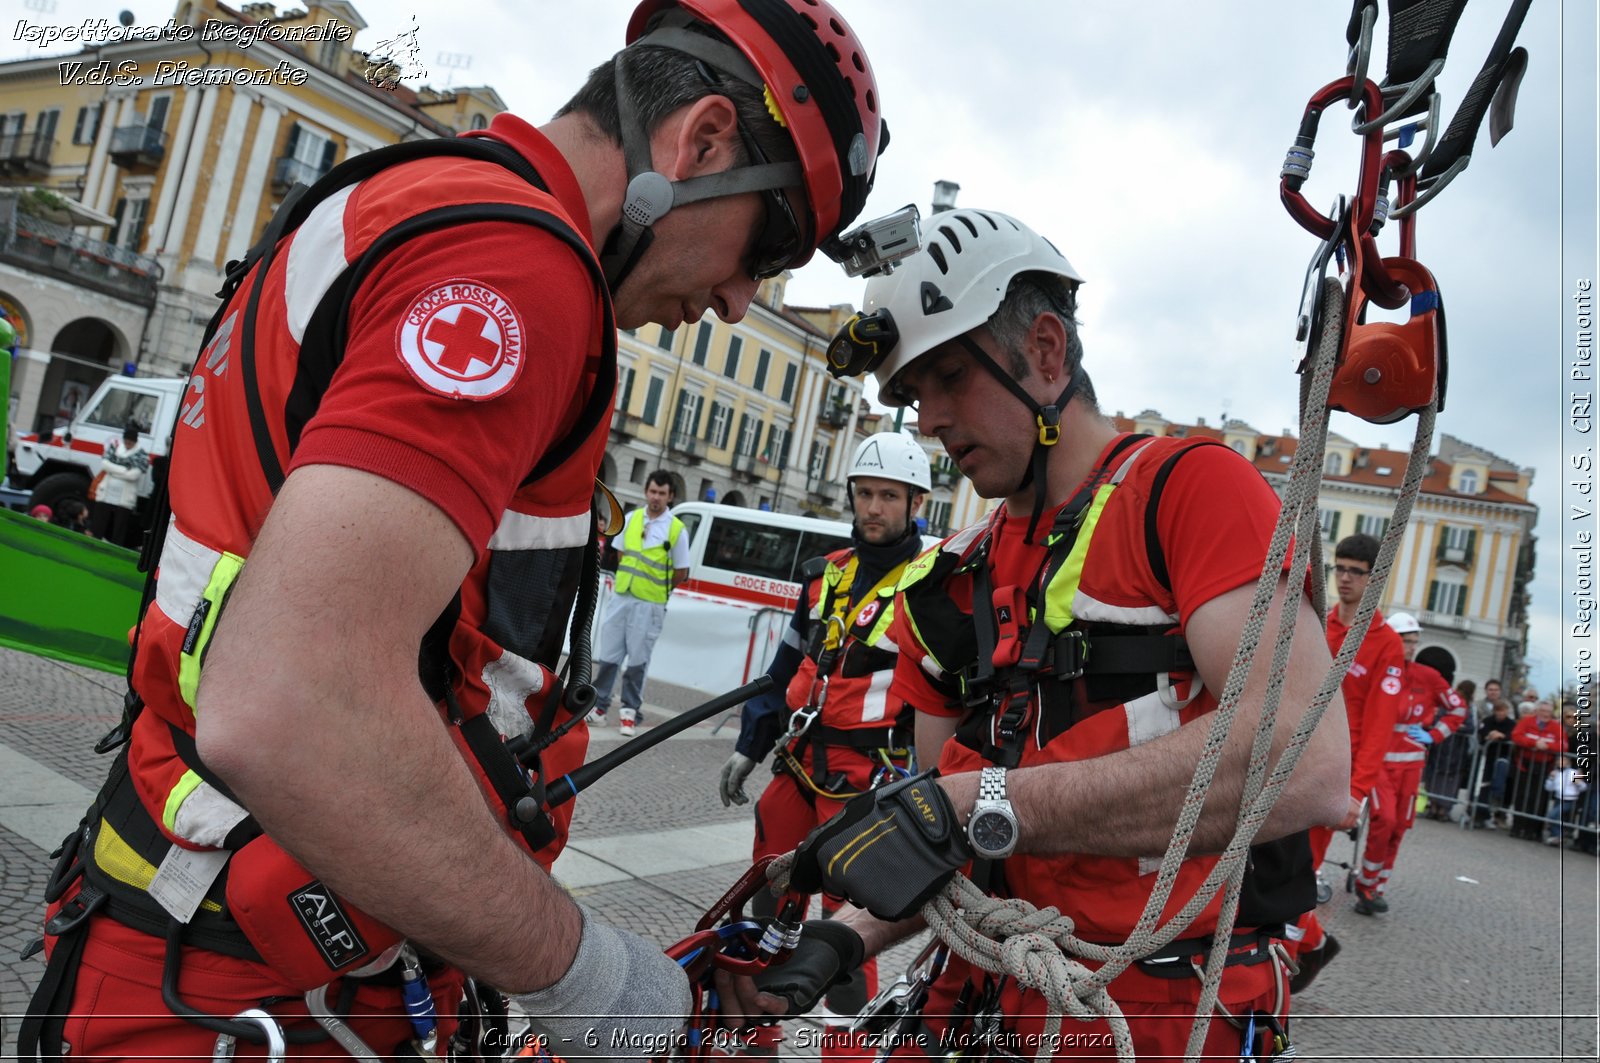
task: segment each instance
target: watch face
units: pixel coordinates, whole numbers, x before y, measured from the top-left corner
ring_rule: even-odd
[[[1009,818],[999,813],[990,811],[982,813],[972,821],[970,835],[974,846],[982,853],[996,853],[1005,851],[1011,847],[1016,837],[1016,827]]]

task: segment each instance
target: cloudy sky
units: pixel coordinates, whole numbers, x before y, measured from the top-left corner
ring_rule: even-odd
[[[1085,347],[1103,405],[1109,412],[1154,408],[1173,421],[1238,417],[1269,433],[1296,424],[1292,340],[1299,286],[1315,240],[1291,221],[1277,201],[1277,174],[1308,96],[1344,72],[1346,3],[1059,0],[837,0],[870,50],[892,136],[867,214],[928,201],[936,178],[960,183],[959,203],[1016,214],[1052,239],[1088,280],[1082,302]],[[1449,316],[1451,388],[1438,428],[1534,469],[1540,543],[1529,654],[1535,684],[1547,691],[1571,675],[1562,647],[1563,539],[1565,360],[1573,278],[1595,275],[1595,14],[1592,0],[1539,0],[1519,37],[1532,54],[1511,133],[1491,152],[1485,129],[1469,171],[1418,216],[1418,256],[1437,276]],[[360,6],[370,25],[355,41],[368,46],[415,26],[432,84],[492,84],[511,109],[537,122],[548,117],[592,65],[620,45],[631,2],[404,0]],[[1488,50],[1508,4],[1476,0],[1464,15],[1440,86],[1450,115]],[[1355,141],[1341,112],[1328,113],[1307,198],[1320,209],[1355,182]],[[24,0],[11,9],[36,22],[69,23],[130,10],[140,26],[170,18],[175,3],[88,4],[57,0]],[[861,286],[821,260],[798,272],[788,291],[791,303],[858,302]],[[1336,414],[1334,429],[1364,445],[1407,447],[1415,421],[1376,427]],[[10,21],[1,30],[0,59],[32,54]],[[1373,67],[1381,71],[1383,23]],[[1395,253],[1390,231],[1379,246]]]

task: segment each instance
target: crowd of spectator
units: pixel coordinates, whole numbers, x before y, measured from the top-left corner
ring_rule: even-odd
[[[1514,701],[1505,695],[1500,681],[1485,681],[1482,699],[1475,699],[1476,685],[1468,679],[1456,685],[1457,694],[1474,707],[1475,720],[1430,750],[1423,782],[1428,805],[1420,814],[1425,818],[1457,821],[1470,828],[1508,831],[1511,837],[1556,846],[1567,844],[1576,851],[1595,855],[1600,812],[1589,775],[1594,741],[1592,717],[1568,707],[1558,719],[1554,703],[1529,687]]]

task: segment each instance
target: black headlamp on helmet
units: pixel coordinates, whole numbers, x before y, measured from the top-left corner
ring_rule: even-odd
[[[836,378],[859,376],[871,372],[888,357],[898,342],[899,336],[892,313],[886,306],[865,314],[857,313],[848,320],[830,343],[827,352],[828,372]]]

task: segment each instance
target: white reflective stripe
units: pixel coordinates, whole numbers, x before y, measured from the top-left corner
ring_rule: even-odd
[[[1392,752],[1385,755],[1385,762],[1392,763],[1412,762],[1425,760],[1427,755],[1425,751],[1419,749],[1413,752]]]
[[[931,656],[924,656],[919,663],[924,671],[935,678],[942,678],[945,674],[943,670]]]
[[[1124,704],[1128,737],[1128,743],[1130,747],[1150,741],[1177,730],[1181,723],[1180,713],[1168,707],[1156,691]]]
[[[1073,616],[1079,620],[1115,623],[1127,625],[1148,625],[1174,623],[1178,620],[1177,615],[1168,613],[1158,606],[1150,606],[1134,608],[1115,606],[1102,602],[1086,594],[1080,587],[1074,594],[1072,605]]]
[[[351,185],[335,193],[318,205],[295,231],[288,250],[284,294],[287,325],[294,341],[301,343],[310,318],[325,294],[347,266],[344,221],[346,202],[358,185]]]
[[[800,649],[802,644],[799,634],[791,624],[785,628],[782,640],[782,644],[795,649]]]
[[[202,781],[182,802],[174,818],[174,833],[191,843],[213,847],[222,847],[230,831],[247,817],[247,811],[223,795],[208,783]]]
[[[1306,930],[1294,923],[1289,923],[1284,926],[1284,936],[1286,940],[1295,941],[1302,941],[1306,934]]]
[[[939,549],[959,555],[966,551],[988,527],[990,522],[989,518],[985,517],[978,522],[958,532],[945,542]]]
[[[554,549],[583,546],[587,544],[592,516],[589,512],[563,517],[545,517],[506,510],[488,544],[489,549],[502,551],[540,549]]]
[[[1398,723],[1393,726],[1393,731],[1400,733],[1408,733],[1413,724],[1403,723]]]
[[[872,673],[867,691],[863,694],[863,700],[861,718],[863,722],[884,720],[887,713],[887,694],[893,675],[893,668]]]
[[[1163,864],[1163,857],[1140,857],[1138,860],[1138,875],[1145,876],[1157,873]]]
[[[159,563],[156,604],[169,619],[181,626],[187,626],[200,603],[212,572],[222,557],[221,552],[205,546],[182,533],[173,517],[169,522],[168,530]]]
[[[502,650],[502,655],[484,666],[481,677],[490,695],[486,711],[494,725],[501,734],[512,737],[522,735],[530,731],[534,722],[527,712],[526,698],[545,689],[545,673],[539,665],[507,650]]]

